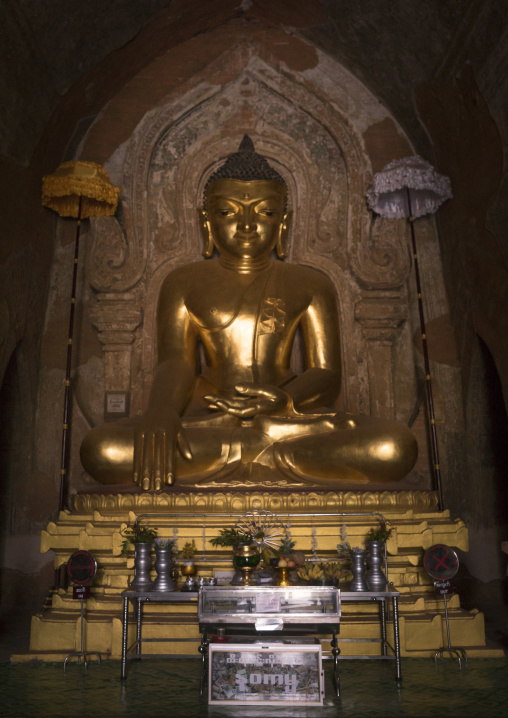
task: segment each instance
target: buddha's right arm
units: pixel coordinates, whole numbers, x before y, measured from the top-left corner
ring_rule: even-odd
[[[196,374],[197,350],[195,329],[188,314],[183,295],[184,289],[177,270],[166,278],[160,293],[157,315],[157,326],[159,363],[155,373],[147,409],[136,427],[134,441],[134,481],[146,489],[159,489],[165,484],[173,483],[175,458],[178,450],[187,459],[193,458],[179,418],[192,395]]]
[[[148,413],[161,413],[166,408],[172,408],[180,415],[191,397],[197,369],[197,333],[186,306],[185,293],[186,275],[180,276],[187,266],[171,273],[162,285],[157,310],[157,329],[158,365],[155,372],[148,405]]]

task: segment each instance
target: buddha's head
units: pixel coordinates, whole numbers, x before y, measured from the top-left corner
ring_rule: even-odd
[[[252,140],[245,134],[237,152],[230,155],[217,171],[209,178],[204,191],[204,208],[199,210],[202,230],[205,242],[204,257],[211,257],[214,245],[220,253],[244,260],[254,259],[269,254],[276,247],[279,258],[286,256],[286,242],[289,223],[286,210],[287,190],[283,177],[272,168],[264,157],[255,152]]]

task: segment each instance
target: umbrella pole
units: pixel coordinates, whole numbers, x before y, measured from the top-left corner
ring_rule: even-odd
[[[410,225],[414,266],[417,292],[419,317],[421,333],[425,375],[425,381],[428,415],[430,430],[432,461],[433,489],[437,491],[438,497],[438,508],[441,512],[443,508],[443,501],[441,475],[437,431],[435,417],[432,384],[430,372],[430,366],[424,314],[422,296],[416,241],[409,188],[406,188],[408,204],[408,220]]]
[[[77,276],[79,248],[82,207],[82,198],[80,195],[76,231],[72,286],[70,308],[65,383],[62,432],[59,501],[59,511],[62,511],[65,507],[67,496],[67,481],[69,465],[69,449],[71,420],[70,411],[70,399],[71,395],[70,384],[71,375],[74,323],[76,296]]]

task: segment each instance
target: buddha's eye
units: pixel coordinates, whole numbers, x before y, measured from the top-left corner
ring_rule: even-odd
[[[234,214],[234,210],[230,208],[219,208],[216,210],[216,214],[220,216],[225,217],[231,216]]]
[[[275,216],[277,213],[278,212],[274,209],[261,209],[259,213],[263,215],[269,217]]]

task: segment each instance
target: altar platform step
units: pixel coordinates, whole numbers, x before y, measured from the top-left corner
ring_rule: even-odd
[[[145,643],[142,652],[152,655],[195,655],[200,641],[197,613],[197,599],[189,596],[180,604],[146,604],[144,608],[143,638],[168,639],[164,642]],[[63,658],[69,653],[80,650],[81,632],[80,602],[72,599],[69,592],[61,592],[54,597],[54,604],[51,609],[32,618],[30,653],[14,656],[12,661],[39,660],[52,660],[48,656],[57,654]],[[400,616],[399,620],[401,656],[429,657],[446,644],[446,629],[443,611],[429,610],[435,601],[424,596],[415,597],[400,598]],[[84,634],[86,651],[99,651],[104,658],[121,658],[121,600],[112,596],[98,595],[89,600],[84,622]],[[373,656],[379,655],[380,645],[375,639],[380,639],[379,608],[375,603],[343,603],[339,635],[342,656],[368,655]],[[503,651],[485,645],[485,629],[483,613],[474,611],[469,613],[460,607],[458,596],[451,596],[449,602],[450,633],[452,645],[463,646],[472,657],[503,657]],[[129,645],[135,641],[135,628],[132,620],[129,627]],[[388,621],[388,640],[393,646],[393,628]],[[52,649],[43,649],[50,644]]]
[[[222,528],[233,526],[238,516],[246,510],[266,509],[278,514],[290,531],[297,548],[309,558],[315,549],[320,559],[337,559],[337,544],[342,542],[341,531],[345,525],[348,542],[353,546],[362,546],[369,530],[378,520],[368,512],[381,512],[394,530],[387,544],[389,582],[400,594],[401,655],[426,656],[443,646],[445,634],[442,600],[435,597],[432,581],[423,569],[422,560],[425,549],[439,542],[468,551],[468,531],[461,519],[452,519],[448,511],[436,512],[434,492],[330,492],[280,493],[258,492],[199,494],[145,494],[76,495],[74,511],[61,511],[57,522],[50,522],[41,535],[41,552],[54,551],[56,568],[64,567],[72,553],[79,549],[91,552],[98,562],[98,570],[86,608],[86,650],[96,650],[106,657],[119,658],[121,653],[122,592],[133,578],[133,551],[122,554],[123,530],[141,514],[150,513],[142,522],[158,529],[159,536],[178,539],[178,548],[194,539],[197,549],[195,561],[199,576],[208,576],[232,568],[231,549],[215,550],[209,542]],[[24,660],[49,660],[48,656],[80,650],[80,601],[72,600],[72,591],[60,588],[53,594],[51,607],[32,618],[30,652]],[[170,638],[181,627],[191,639],[197,638],[197,603],[188,603],[147,607],[147,630]],[[452,639],[465,648],[476,646],[483,657],[496,657],[503,654],[485,646],[483,615],[475,611],[468,613],[461,609],[459,596],[451,596],[449,602]],[[379,636],[378,608],[375,604],[343,605],[341,633],[347,638],[350,632]],[[344,650],[352,651],[363,644],[344,644]],[[187,655],[193,655],[194,647],[190,642],[185,648]],[[344,516],[334,515],[349,510],[354,513]],[[374,644],[372,650],[377,652],[380,645]]]

